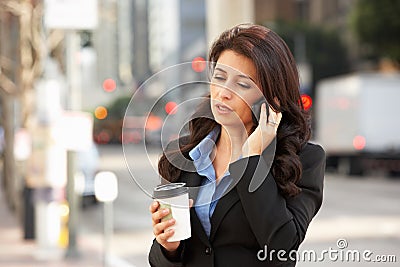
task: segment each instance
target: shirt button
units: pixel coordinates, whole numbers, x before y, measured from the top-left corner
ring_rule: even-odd
[[[213,250],[209,247],[206,247],[205,252],[206,255],[210,255],[212,251]]]

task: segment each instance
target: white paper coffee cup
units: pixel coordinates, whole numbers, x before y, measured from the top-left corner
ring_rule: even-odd
[[[153,196],[159,203],[160,205],[159,209],[168,208],[170,209],[170,213],[161,220],[163,221],[172,218],[176,220],[175,224],[167,228],[166,230],[173,229],[175,233],[166,241],[171,242],[183,240],[191,237],[190,215],[189,206],[189,198],[188,189],[185,185],[185,183],[171,183],[169,184],[159,185],[154,189]]]

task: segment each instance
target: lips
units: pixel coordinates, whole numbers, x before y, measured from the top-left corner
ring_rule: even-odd
[[[218,104],[215,105],[216,108],[219,113],[226,114],[232,112],[233,110],[227,106],[223,104],[218,103]]]

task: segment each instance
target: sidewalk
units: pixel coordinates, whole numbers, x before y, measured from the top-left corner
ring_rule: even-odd
[[[44,251],[40,249],[34,240],[24,240],[23,235],[23,229],[21,224],[18,220],[16,215],[11,212],[5,202],[3,188],[0,188],[0,266],[9,267],[59,267],[74,266],[97,267],[103,266],[102,257],[102,248],[101,244],[95,244],[90,240],[80,237],[78,241],[78,244],[80,256],[78,259],[65,259],[65,249],[60,249],[56,251]]]

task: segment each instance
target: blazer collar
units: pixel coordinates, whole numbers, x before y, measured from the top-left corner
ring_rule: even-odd
[[[213,215],[212,215],[210,220],[211,224],[210,240],[212,243],[213,239],[214,241],[215,235],[223,219],[229,210],[233,207],[235,203],[239,201],[239,196],[237,192],[235,187],[233,188],[230,187],[226,190],[230,190],[229,192],[220,199],[219,200],[215,208]]]
[[[201,185],[202,179],[205,178],[201,176],[196,172],[185,172],[181,177],[181,181],[186,183],[186,186],[190,187],[189,188],[189,198],[193,199],[193,203],[195,203],[198,194],[198,190]],[[191,227],[192,233],[195,233],[203,243],[209,246],[211,244],[210,243],[201,223],[193,206],[190,210]]]
[[[236,190],[235,184],[234,180],[233,183],[228,188],[228,193],[221,198],[218,202],[215,209],[213,214],[210,220],[211,224],[211,229],[210,238],[208,238],[194,208],[191,208],[190,212],[191,218],[192,228],[192,232],[196,232],[196,234],[203,243],[209,245],[214,239],[216,233],[222,221],[226,214],[233,205],[239,200],[239,196]],[[201,185],[202,180],[206,177],[201,176],[196,172],[185,172],[181,177],[181,181],[186,183],[189,188],[189,197],[195,201],[198,193],[198,189]]]

